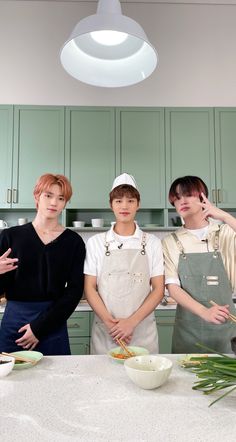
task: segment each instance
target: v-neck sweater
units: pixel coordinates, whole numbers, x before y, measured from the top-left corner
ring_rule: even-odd
[[[10,272],[0,275],[0,294],[5,293],[7,300],[27,302],[34,302],[52,301],[51,306],[43,313],[39,314],[38,318],[30,323],[31,328],[33,332],[38,339],[47,335],[66,321],[73,312],[78,303],[82,297],[84,284],[83,269],[85,254],[85,246],[81,237],[76,233],[66,228],[56,239],[45,245],[40,238],[30,222],[24,225],[12,227],[8,229],[4,229],[0,236],[0,255],[10,247],[12,250],[10,257],[18,258],[18,268]]]

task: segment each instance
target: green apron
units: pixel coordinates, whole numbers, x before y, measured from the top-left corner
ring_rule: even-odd
[[[172,234],[180,251],[178,267],[178,273],[182,288],[194,299],[208,308],[210,307],[210,299],[220,305],[228,304],[231,312],[236,311],[232,299],[232,289],[219,250],[219,231],[216,231],[214,242],[214,252],[198,253],[184,253],[184,249],[182,244],[175,233]],[[230,342],[231,338],[236,335],[236,324],[229,321],[217,325],[208,322],[177,304],[176,314],[176,318],[173,335],[172,348],[172,353],[206,353],[207,351],[196,346],[196,343],[201,343],[219,352],[228,353],[232,353]]]

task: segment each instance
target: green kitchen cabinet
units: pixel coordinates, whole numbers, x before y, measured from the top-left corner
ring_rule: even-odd
[[[215,108],[215,134],[216,156],[216,184],[215,199],[219,207],[224,208],[236,208],[235,176],[236,152],[236,108]]]
[[[73,195],[68,208],[88,208],[96,209],[109,207],[109,200],[108,195],[115,176],[115,113],[114,108],[108,108],[68,107],[66,110],[66,158],[65,156],[66,175],[70,178],[73,189]]]
[[[12,207],[19,209],[34,208],[35,204],[33,198],[33,189],[36,181],[39,176],[46,173],[64,173],[64,107],[36,106],[14,106],[14,137],[13,158],[12,181]]]
[[[12,174],[12,159],[13,137],[13,106],[5,106],[1,105],[0,108],[0,208],[9,208],[11,204]]]
[[[186,175],[193,175],[200,176],[206,183],[209,189],[209,193],[214,192],[209,196],[214,198],[215,184],[215,162],[214,139],[214,110],[209,108],[168,108],[165,110],[166,132],[166,180],[167,198],[170,186],[174,179]]]
[[[164,110],[160,108],[117,108],[116,113],[116,162],[117,166],[116,173],[127,172],[134,176],[141,194],[141,207],[151,209],[163,208],[165,204],[165,169],[164,124]]]
[[[171,353],[172,343],[172,337],[175,320],[175,315],[176,311],[168,309],[166,310],[157,309],[155,312],[156,321],[157,325],[159,340],[159,352],[163,354],[169,354]]]
[[[89,354],[90,348],[90,312],[84,311],[75,311],[67,321],[67,325],[69,337],[71,352],[73,354]]]

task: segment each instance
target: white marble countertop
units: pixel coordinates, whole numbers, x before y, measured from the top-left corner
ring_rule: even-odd
[[[191,390],[196,377],[180,367],[177,363],[179,356],[167,355],[175,363],[170,377],[166,384],[155,390],[143,390],[133,384],[127,376],[124,367],[110,360],[105,356],[64,356],[45,357],[34,367],[28,369],[13,371],[6,377],[0,379],[0,410],[1,440],[8,442],[16,441],[25,442],[81,442],[85,441],[122,442],[212,442],[224,440],[228,442],[235,441],[236,418],[236,393],[232,393],[208,409],[209,402],[217,396],[205,396],[200,392]]]

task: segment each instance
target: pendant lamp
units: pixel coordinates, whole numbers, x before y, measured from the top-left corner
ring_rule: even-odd
[[[105,87],[120,87],[127,86],[141,82],[151,75],[158,63],[158,56],[155,49],[150,43],[143,29],[137,22],[122,14],[121,7],[119,0],[98,0],[97,14],[86,17],[79,22],[62,48],[60,56],[63,67],[70,75],[80,81],[94,86]]]

